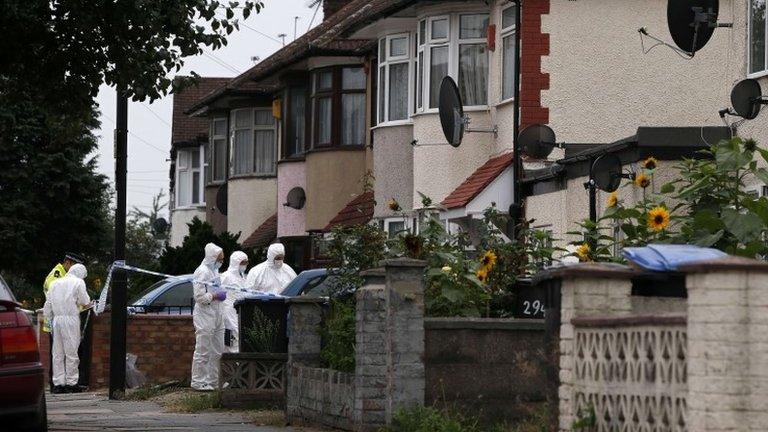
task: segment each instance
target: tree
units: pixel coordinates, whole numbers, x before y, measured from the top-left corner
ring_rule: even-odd
[[[168,202],[164,200],[165,194],[162,189],[157,195],[153,197],[152,208],[148,213],[134,206],[128,213],[128,217],[140,222],[148,222],[152,234],[157,241],[168,240],[168,232],[167,225],[164,230],[156,224],[161,217],[160,213],[168,206]]]

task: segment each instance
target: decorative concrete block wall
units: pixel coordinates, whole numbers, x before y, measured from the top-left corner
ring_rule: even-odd
[[[768,265],[762,262],[737,258],[693,264],[681,269],[687,273],[688,305],[688,376],[689,384],[688,407],[689,430],[700,432],[729,431],[765,431],[768,427]]]

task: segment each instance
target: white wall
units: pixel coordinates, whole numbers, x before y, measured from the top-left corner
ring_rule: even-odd
[[[191,222],[197,216],[201,221],[205,221],[206,219],[205,207],[196,207],[194,208],[190,208],[176,209],[172,210],[170,215],[171,221],[170,220],[171,226],[169,243],[171,247],[181,246],[185,236],[189,235],[189,230],[187,224]]]
[[[239,241],[243,241],[268,218],[276,213],[277,183],[275,178],[262,179],[258,178],[230,178],[228,185],[228,199],[227,230],[234,234],[241,233]]]

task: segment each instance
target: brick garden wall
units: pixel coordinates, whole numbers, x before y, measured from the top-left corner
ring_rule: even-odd
[[[191,315],[185,316],[163,315],[132,315],[128,317],[127,338],[127,352],[137,355],[137,368],[146,375],[149,383],[160,383],[173,380],[188,382],[190,378],[192,357],[195,341],[194,328]],[[91,388],[108,387],[109,370],[110,314],[105,313],[94,318],[93,337],[93,345],[90,384]],[[48,369],[48,334],[43,334],[40,339],[41,353],[44,365]]]
[[[289,403],[287,405],[288,416],[294,419],[306,421],[310,423],[318,423],[339,428],[350,428],[353,412],[355,395],[354,380],[354,374],[345,373],[329,369],[308,367],[294,364],[290,366],[288,384]]]

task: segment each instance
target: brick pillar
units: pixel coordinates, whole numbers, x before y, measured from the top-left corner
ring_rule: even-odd
[[[552,269],[539,277],[542,279],[559,279],[561,297],[559,341],[559,410],[559,431],[570,431],[576,416],[573,384],[574,352],[574,327],[571,322],[572,318],[590,316],[609,316],[626,315],[631,312],[631,277],[637,273],[624,266],[586,263]]]
[[[768,423],[768,312],[768,265],[762,262],[739,258],[728,258],[721,260],[692,264],[681,269],[687,273],[686,284],[688,292],[687,357],[688,405],[688,430],[700,432],[729,431],[763,431]]]
[[[290,309],[288,328],[289,342],[288,346],[289,364],[298,364],[315,367],[320,367],[321,336],[319,331],[322,319],[322,307],[323,299],[316,298],[298,297],[288,301]]]
[[[391,422],[392,416],[399,408],[415,405],[423,405],[425,392],[424,343],[424,298],[423,275],[425,262],[407,259],[384,260],[383,268],[365,272],[366,284],[357,293],[356,329],[355,428],[359,431],[374,431]]]

